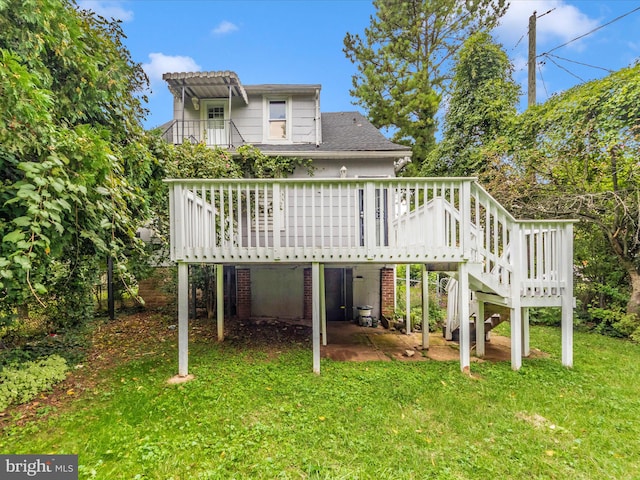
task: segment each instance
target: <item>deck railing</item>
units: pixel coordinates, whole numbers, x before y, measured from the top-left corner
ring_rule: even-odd
[[[472,262],[478,266],[484,282],[496,289],[509,288],[517,277],[525,295],[553,295],[571,273],[572,259],[562,256],[572,241],[571,223],[566,221],[517,221],[472,178],[348,179],[312,179],[169,180],[171,219],[171,254],[173,260],[191,262],[232,263],[266,263],[274,261],[286,263],[320,262],[343,263],[366,262],[391,263],[441,263]]]
[[[198,143],[203,143],[211,147],[219,147],[228,148],[241,146],[245,143],[244,139],[235,124],[232,120],[213,119],[209,120],[175,120],[163,131],[162,136],[165,141],[172,144],[181,144],[185,142]]]

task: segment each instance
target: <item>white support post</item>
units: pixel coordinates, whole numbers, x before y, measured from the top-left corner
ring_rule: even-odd
[[[521,306],[522,272],[525,268],[523,259],[521,258],[522,252],[522,235],[519,227],[516,223],[513,230],[511,242],[511,260],[513,267],[513,271],[511,279],[511,305],[510,310],[511,342],[511,366],[513,370],[519,370],[522,365],[522,310]]]
[[[564,242],[565,244],[563,253],[566,257],[563,262],[566,267],[562,269],[564,272],[564,281],[565,285],[561,300],[562,310],[561,326],[562,334],[562,364],[567,367],[573,367],[573,311],[574,307],[573,290],[573,225],[569,224],[565,226],[564,236]]]
[[[312,339],[313,361],[313,372],[319,375],[320,371],[320,264],[314,261],[312,264]]]
[[[411,308],[410,295],[410,264],[405,264],[405,304],[406,308],[405,321],[405,331],[408,336],[411,332],[411,321],[410,312]]]
[[[529,319],[529,307],[523,307],[522,310],[522,354],[525,358],[530,356],[530,333],[529,328],[530,324]]]
[[[216,266],[216,290],[217,296],[216,300],[217,312],[217,334],[218,342],[222,342],[224,339],[224,291],[223,287],[224,277],[224,267],[221,263]]]
[[[324,264],[320,265],[320,269],[319,273],[320,277],[320,309],[321,329],[322,345],[325,346],[327,345],[327,330],[326,307],[326,301],[325,278],[325,273]]]
[[[479,299],[477,301],[477,313],[475,325],[476,333],[476,356],[479,358],[483,358],[485,355],[485,302]]]
[[[522,310],[519,305],[519,300],[518,305],[511,308],[511,366],[513,370],[519,370],[522,365],[522,320],[521,316]]]
[[[464,262],[459,264],[458,269],[458,301],[459,323],[460,364],[460,367],[463,372],[469,370],[470,366],[470,343],[469,320],[469,307],[470,295],[469,288],[468,265]]]
[[[429,283],[428,272],[426,264],[422,264],[422,337],[422,346],[423,350],[429,350]]]
[[[185,378],[188,374],[188,286],[188,264],[180,261],[178,264],[178,375]]]

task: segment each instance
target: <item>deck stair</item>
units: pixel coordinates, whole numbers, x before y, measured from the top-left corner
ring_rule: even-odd
[[[443,328],[443,336],[448,340],[459,341],[459,334],[460,320],[458,317],[458,281],[454,278],[450,278],[447,287],[447,319]],[[505,306],[492,303],[486,303],[484,307],[484,330],[486,339],[488,339],[488,333],[500,324],[506,321],[510,320],[510,309]],[[475,342],[475,326],[479,313],[477,295],[473,290],[470,295],[469,324],[471,341]]]

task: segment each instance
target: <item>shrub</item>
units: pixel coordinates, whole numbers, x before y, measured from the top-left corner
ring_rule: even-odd
[[[20,366],[15,366],[5,367],[0,373],[0,411],[5,410],[10,404],[19,404],[24,403],[34,398],[41,392],[45,390],[49,390],[54,384],[64,379],[68,368],[66,360],[58,355],[51,355],[48,358],[36,361],[26,362]]]
[[[614,337],[629,337],[636,340],[640,332],[640,327],[636,315],[627,314],[620,308],[601,308],[592,307],[588,311],[592,318],[597,324],[595,330],[599,333]]]

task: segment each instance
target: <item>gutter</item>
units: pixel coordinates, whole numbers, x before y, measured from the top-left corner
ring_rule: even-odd
[[[260,151],[267,156],[280,156],[306,158],[317,159],[376,159],[385,158],[410,159],[411,152],[401,151],[268,151]]]
[[[320,120],[321,122],[319,99],[320,89],[316,89],[315,94],[315,131],[316,147],[318,148],[321,142],[320,133]]]

